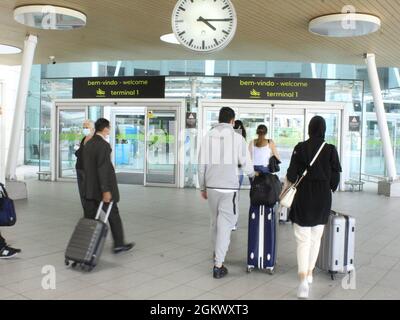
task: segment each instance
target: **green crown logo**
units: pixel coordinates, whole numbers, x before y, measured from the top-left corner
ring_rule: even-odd
[[[99,88],[98,90],[97,88],[96,94],[99,96],[105,96],[106,92]]]
[[[257,97],[257,98],[261,96],[261,93],[257,91],[254,89],[250,91],[250,95],[253,97]]]

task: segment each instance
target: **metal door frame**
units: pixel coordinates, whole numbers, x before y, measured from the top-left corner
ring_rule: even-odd
[[[184,135],[182,139],[180,135],[185,134],[184,130],[180,130],[179,128],[186,128],[179,126],[179,123],[182,123],[182,116],[177,107],[168,107],[160,108],[156,106],[154,107],[147,107],[145,117],[145,152],[144,177],[144,186],[163,187],[176,187],[180,184],[179,177],[184,175],[184,166],[181,171],[179,161],[179,155],[180,151],[184,151],[184,145],[179,144],[179,140],[184,142]],[[150,120],[149,115],[150,112],[164,112],[167,111],[175,111],[176,115],[176,138],[178,143],[175,143],[175,154],[177,162],[175,170],[175,184],[155,183],[147,182],[148,158],[148,151],[149,153],[148,142],[149,120]],[[185,116],[183,116],[183,123],[185,123]],[[183,164],[184,165],[184,158],[182,158]]]
[[[55,112],[52,112],[52,117],[55,121],[56,126],[52,126],[51,148],[51,152],[50,156],[51,160],[51,174],[52,181],[71,181],[75,179],[71,178],[66,178],[61,177],[60,155],[60,112],[65,110],[70,111],[81,111],[85,112],[85,117],[88,117],[88,106],[76,106],[69,107],[60,106],[56,106],[55,110]],[[52,161],[53,157],[54,161]],[[52,138],[55,137],[55,139]]]
[[[50,157],[51,181],[71,181],[74,179],[60,179],[58,174],[59,168],[58,158],[59,156],[59,135],[58,137],[59,124],[58,120],[59,116],[59,110],[72,110],[76,109],[80,110],[85,109],[87,118],[90,106],[110,107],[117,109],[120,107],[129,107],[133,108],[138,107],[145,108],[145,119],[146,125],[145,134],[146,138],[145,142],[147,151],[147,114],[148,109],[155,110],[168,110],[168,108],[175,108],[177,116],[177,142],[176,163],[177,167],[176,174],[176,185],[172,186],[178,188],[184,188],[184,158],[185,126],[186,104],[185,99],[70,99],[66,100],[54,100],[51,112],[51,124],[52,122],[50,149],[51,147]],[[157,186],[166,187],[172,187],[165,184],[160,184]],[[145,166],[147,161],[145,160]]]
[[[127,116],[134,115],[143,115],[144,117],[144,122],[146,118],[146,107],[140,107],[136,106],[133,108],[142,109],[143,109],[143,112],[138,112],[138,110],[129,110],[125,107],[124,109],[120,108],[116,108],[110,112],[110,120],[112,128],[110,136],[110,142],[112,149],[112,161],[115,168],[116,168],[115,157],[116,143],[115,143],[116,121],[116,117],[118,116],[129,115]],[[146,134],[146,124],[144,124],[145,132]],[[144,164],[145,162],[145,156],[144,158]],[[146,143],[146,140],[143,142]]]

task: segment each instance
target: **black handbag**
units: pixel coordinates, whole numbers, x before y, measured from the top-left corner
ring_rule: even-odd
[[[15,209],[13,200],[9,198],[6,190],[4,185],[0,183],[0,226],[3,227],[9,227],[15,225],[16,221],[17,221]]]
[[[251,206],[258,206],[263,205],[269,207],[273,207],[279,200],[279,196],[282,189],[282,185],[277,175],[271,174],[261,174],[254,178],[251,185],[250,196]]]
[[[268,168],[270,173],[276,173],[280,171],[280,166],[278,165],[282,163],[281,162],[276,156],[272,156],[269,160],[269,163]]]

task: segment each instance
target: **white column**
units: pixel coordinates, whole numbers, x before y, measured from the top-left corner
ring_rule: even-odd
[[[397,174],[395,161],[387,121],[386,112],[384,106],[381,88],[376,64],[375,54],[367,54],[365,56],[368,69],[368,74],[374,100],[375,109],[382,142],[383,146],[384,155],[388,172],[388,178],[393,181],[397,178]]]
[[[12,131],[7,161],[6,177],[10,180],[16,180],[16,169],[23,128],[28,93],[31,73],[35,51],[37,44],[37,36],[30,35],[25,39],[22,64],[19,85],[17,93],[17,98],[15,112],[13,120]]]

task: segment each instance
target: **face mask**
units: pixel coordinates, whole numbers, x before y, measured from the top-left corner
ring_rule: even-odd
[[[86,136],[90,135],[91,131],[90,129],[86,128],[83,129],[83,134]]]

